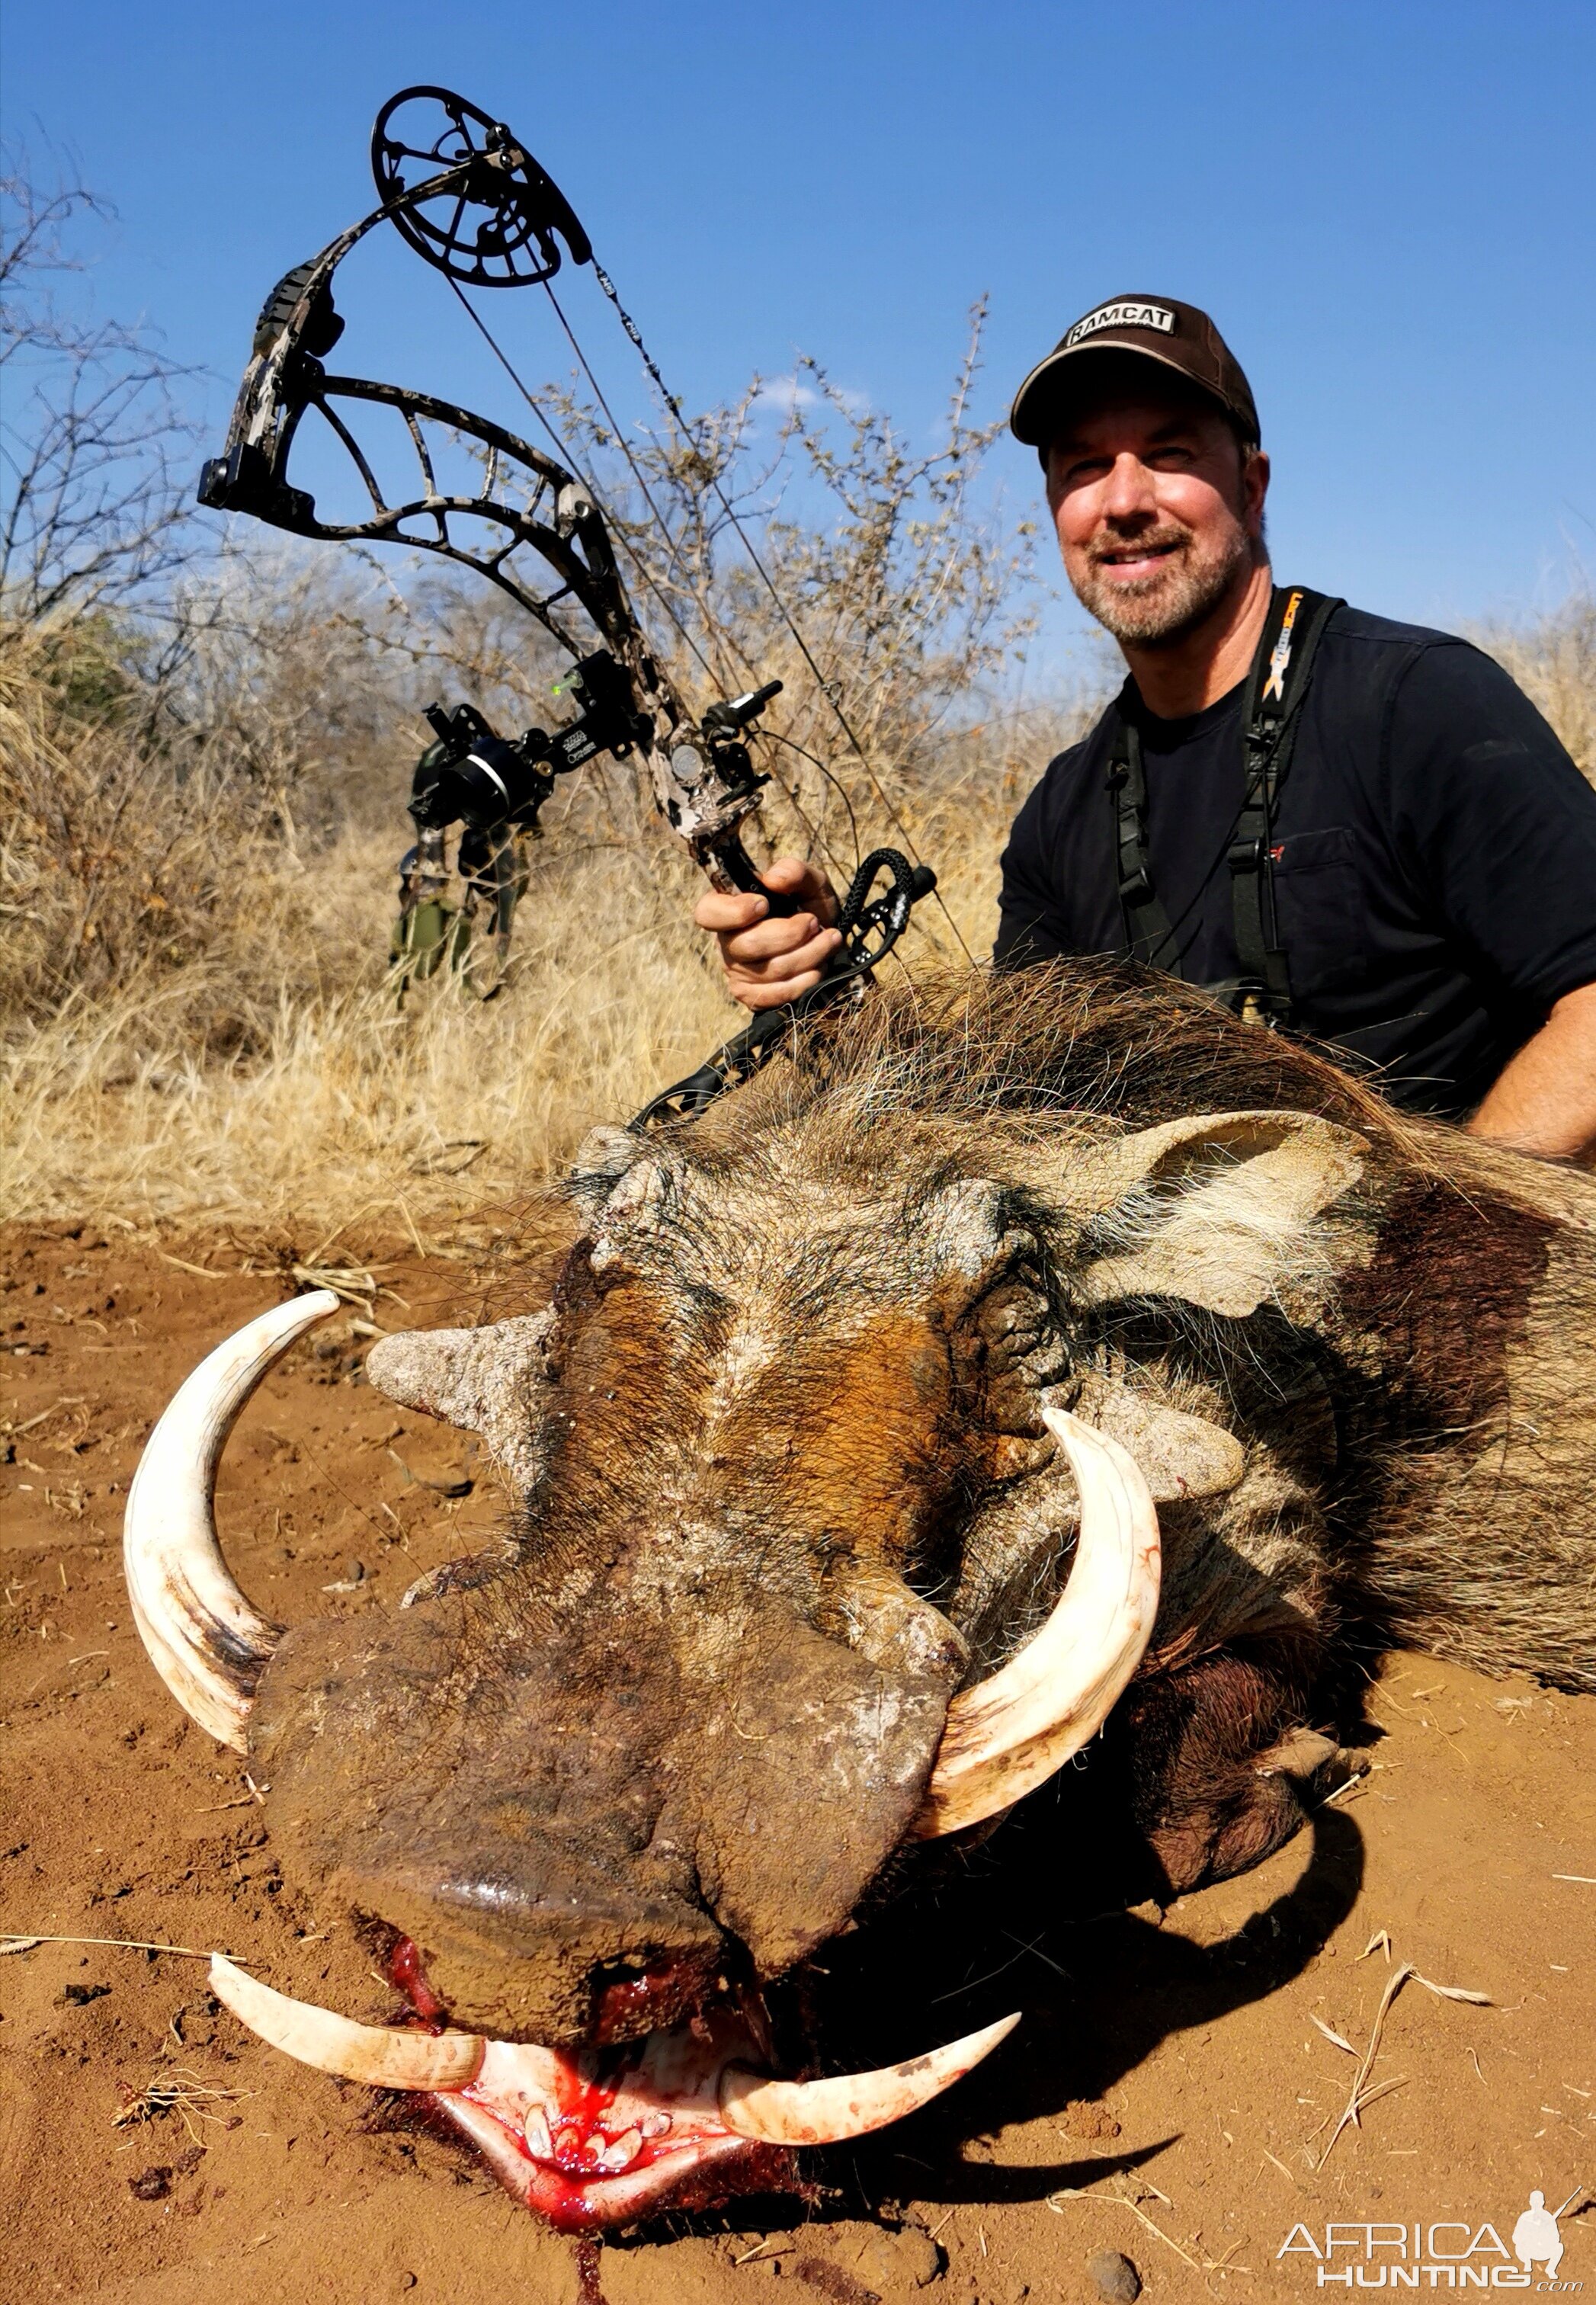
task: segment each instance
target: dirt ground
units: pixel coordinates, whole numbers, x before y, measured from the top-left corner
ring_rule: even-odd
[[[1413,2265],[1429,2288],[1496,2265],[1534,2186],[1563,2214],[1561,2284],[1596,2287],[1596,1703],[1399,1656],[1371,1699],[1371,1773],[1260,1872],[1171,1908],[1092,1913],[1091,1850],[1043,1811],[997,1835],[969,1890],[898,1917],[913,1940],[881,1969],[879,1932],[847,1940],[833,1964],[868,2045],[925,2046],[1019,2006],[1027,2022],[991,2063],[938,2107],[854,2156],[829,2157],[816,2203],[759,2204],[603,2248],[585,2281],[613,2305],[749,2305],[764,2292],[810,2301],[1072,2301],[1133,2292],[1108,2251],[1132,2259],[1150,2300],[1305,2298],[1325,2269],[1373,2286]],[[406,2300],[551,2305],[585,2294],[575,2245],[543,2231],[442,2142],[371,2130],[368,2099],[273,2054],[208,2001],[201,1961],[181,1947],[246,1955],[271,1981],[376,2020],[394,2006],[339,1914],[312,1911],[277,1875],[244,1765],[178,1716],[145,1661],[131,1624],[118,1555],[124,1490],[154,1416],[205,1348],[293,1285],[229,1241],[149,1241],[64,1229],[8,1235],[0,1250],[0,2305],[89,2297],[129,2305]],[[397,1411],[359,1380],[361,1341],[343,1322],[295,1350],[241,1423],[221,1479],[217,1518],[242,1585],[273,1615],[391,1606],[420,1571],[482,1541],[504,1502],[466,1438]],[[480,1284],[471,1262],[424,1263],[412,1252],[381,1267],[378,1324],[431,1321]],[[1409,1977],[1363,2071],[1382,1997],[1402,1965],[1488,2001],[1442,1998]],[[1361,2076],[1362,2122],[1337,2127]]]

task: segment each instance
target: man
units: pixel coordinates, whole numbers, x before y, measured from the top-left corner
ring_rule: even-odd
[[[1066,573],[1078,599],[1118,642],[1130,676],[1091,734],[1052,762],[1016,818],[1003,861],[998,964],[1074,954],[1125,952],[1213,990],[1244,1015],[1317,1038],[1370,1067],[1393,1100],[1542,1156],[1580,1158],[1596,1150],[1596,796],[1540,715],[1501,668],[1464,642],[1273,584],[1263,526],[1269,468],[1247,380],[1208,316],[1171,298],[1125,297],[1086,314],[1021,385],[1010,426],[1040,457]],[[730,991],[755,1010],[789,1000],[818,980],[837,943],[834,896],[816,868],[784,858],[765,877],[805,908],[774,919],[759,896],[706,896],[695,918],[719,936]]]

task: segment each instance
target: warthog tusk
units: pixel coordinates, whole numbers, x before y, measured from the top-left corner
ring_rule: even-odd
[[[180,1706],[220,1742],[246,1750],[245,1726],[261,1668],[273,1653],[282,1629],[256,1611],[227,1570],[214,1527],[214,1488],[220,1456],[237,1416],[270,1367],[301,1333],[338,1308],[335,1293],[320,1290],[300,1296],[257,1318],[211,1353],[181,1387],[149,1437],[130,1490],[124,1524],[124,1569],[136,1624],[152,1663]]]
[[[1048,1408],[1043,1417],[1065,1453],[1079,1489],[1081,1513],[1075,1559],[1065,1590],[1040,1631],[998,1672],[953,1698],[914,1834],[927,1840],[976,1824],[1010,1806],[1057,1772],[1097,1733],[1136,1669],[1151,1634],[1159,1591],[1160,1552],[1157,1514],[1147,1481],[1129,1452],[1111,1438],[1065,1412]]]
[[[209,1987],[242,2023],[269,2045],[318,2070],[371,2086],[409,2090],[458,2089],[477,2078],[487,2046],[481,2037],[459,2031],[433,2036],[418,2030],[364,2026],[313,2004],[296,2001],[254,1979],[219,1953],[210,1962]]]
[[[1020,2020],[1018,2012],[920,2057],[874,2071],[804,2082],[770,2080],[734,2063],[725,2070],[717,2090],[720,2117],[729,2130],[742,2137],[777,2145],[818,2146],[850,2139],[894,2122],[930,2102],[968,2072],[1004,2039]]]

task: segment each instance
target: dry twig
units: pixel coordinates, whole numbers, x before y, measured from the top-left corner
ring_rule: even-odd
[[[1099,2191],[1094,2189],[1065,2188],[1048,2197],[1047,2206],[1057,2214],[1062,2214],[1062,2204],[1067,2200],[1108,2201],[1129,2210],[1142,2224],[1192,2268],[1205,2274],[1239,2272],[1251,2275],[1251,2269],[1227,2262],[1234,2249],[1227,2251],[1226,2260],[1193,2257],[1150,2218],[1136,2200],[1116,2190]],[[1168,2203],[1168,2196],[1159,2194],[1156,2196]]]
[[[175,2110],[194,2142],[201,2141],[194,2122],[208,2121],[221,2127],[224,2117],[210,2109],[213,2105],[255,2096],[259,2091],[236,2088],[216,2088],[207,2084],[188,2067],[172,2067],[136,2092],[126,2084],[120,2084],[123,2102],[111,2123],[117,2128],[151,2122]]]
[[[200,1949],[146,1941],[117,1940],[72,1935],[19,1935],[0,1932],[0,1954],[25,1952],[41,1944],[85,1944],[115,1949],[131,1949],[209,1960],[216,1949]]]
[[[1440,1998],[1490,2006],[1490,1996],[1472,1990],[1439,1985],[1424,1977],[1411,1964],[1405,1962],[1394,1970],[1387,1981],[1349,2097],[1317,2165],[1321,2171],[1341,2134],[1349,2126],[1361,2126],[1361,2113],[1380,2098],[1405,2085],[1405,2080],[1390,2080],[1371,2087],[1370,2083],[1388,2012],[1398,1992],[1410,1978]],[[1351,2046],[1321,2024],[1320,2029],[1344,2049]],[[1371,1951],[1378,1939],[1371,1939]]]

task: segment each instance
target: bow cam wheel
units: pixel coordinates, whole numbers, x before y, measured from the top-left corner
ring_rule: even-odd
[[[377,192],[402,236],[428,261],[462,285],[493,287],[535,285],[553,277],[563,261],[556,233],[575,264],[590,261],[592,245],[562,192],[507,127],[451,90],[420,85],[400,91],[384,105],[372,129],[371,157]],[[439,187],[431,196],[417,198],[435,180]]]

